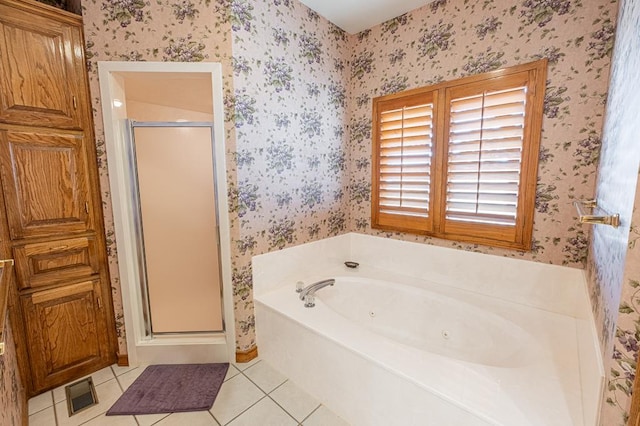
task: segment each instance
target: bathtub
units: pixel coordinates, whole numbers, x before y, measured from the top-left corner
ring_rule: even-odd
[[[515,367],[529,364],[534,356],[530,348],[535,347],[528,332],[513,322],[479,306],[419,288],[387,281],[343,276],[336,278],[336,284],[318,293],[317,297],[330,309],[346,320],[364,328],[377,336],[382,336],[394,342],[411,348],[470,363],[499,367]]]
[[[598,362],[597,355],[584,350],[578,317],[521,303],[517,296],[502,298],[459,283],[455,285],[427,278],[406,268],[399,271],[384,267],[383,261],[372,261],[351,247],[315,251],[306,267],[299,267],[308,254],[277,254],[294,266],[290,271],[276,258],[254,259],[254,282],[257,340],[260,357],[353,425],[461,425],[549,426],[592,425],[597,415],[589,404],[596,404],[602,383],[601,376],[583,377],[590,358]],[[316,292],[316,307],[306,309],[295,290],[297,280],[308,284],[325,278],[336,278],[336,284]],[[361,260],[359,269],[350,269],[335,261],[341,256],[346,260]],[[431,265],[432,273],[426,276],[438,276],[437,268]],[[480,285],[483,275],[475,271]],[[590,371],[602,372],[598,365]]]

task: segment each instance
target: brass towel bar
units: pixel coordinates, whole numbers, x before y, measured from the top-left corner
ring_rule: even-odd
[[[596,200],[588,200],[584,201],[580,200],[573,201],[573,203],[577,210],[580,223],[597,224],[603,224],[612,226],[616,229],[620,224],[620,219],[619,214],[611,215],[599,208],[598,208]],[[587,214],[584,209],[594,209],[591,214]],[[599,210],[599,213],[604,213],[598,215],[594,214],[596,209]]]

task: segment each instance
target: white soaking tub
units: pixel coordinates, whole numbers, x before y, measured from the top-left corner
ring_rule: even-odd
[[[533,355],[531,335],[524,329],[511,321],[492,312],[469,303],[419,288],[374,279],[350,277],[338,277],[335,286],[322,289],[316,295],[330,310],[376,334],[413,348],[470,363],[499,367],[515,367],[530,364]]]
[[[594,377],[583,377],[580,373],[598,356],[587,352],[578,337],[582,334],[580,320],[572,316],[473,291],[463,284],[450,285],[382,268],[384,262],[367,262],[367,256],[350,248],[344,252],[333,247],[324,261],[321,252],[313,252],[305,272],[299,269],[283,272],[284,264],[276,258],[254,258],[254,281],[257,339],[260,356],[352,425],[405,425],[464,426],[487,425],[522,426],[551,426],[592,425],[592,408],[584,405],[596,400],[601,384],[600,366],[596,365]],[[327,278],[336,278],[336,284],[316,291],[316,307],[306,308],[295,291],[296,281],[301,280],[308,284]],[[346,260],[361,261],[358,270],[349,269],[334,261],[341,256]],[[300,253],[294,253],[283,261],[300,266]],[[275,269],[279,273],[278,283],[273,283]],[[526,279],[512,284],[527,286]],[[481,274],[475,274],[482,285]]]

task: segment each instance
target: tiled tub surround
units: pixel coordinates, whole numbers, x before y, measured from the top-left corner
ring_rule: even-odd
[[[596,425],[604,373],[582,270],[350,233],[253,258],[257,337],[260,356],[353,425],[417,424],[478,425]],[[294,289],[299,279],[308,284],[324,278],[337,278],[336,285],[317,291],[315,308],[305,308]],[[360,263],[355,271],[342,264],[349,259]],[[456,347],[456,342],[471,340]]]

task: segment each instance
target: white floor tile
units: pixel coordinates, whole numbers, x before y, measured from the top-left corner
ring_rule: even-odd
[[[28,422],[29,426],[56,426],[55,414],[53,406],[49,407],[29,416]]]
[[[111,367],[113,371],[113,373],[117,376],[121,375],[133,369],[138,368],[140,367],[136,365],[124,366],[112,365]]]
[[[175,413],[169,415],[161,421],[156,424],[159,426],[183,426],[187,425],[192,426],[217,426],[218,424],[208,411],[199,411],[195,412]]]
[[[103,414],[87,422],[82,424],[82,426],[137,426],[136,419],[132,416],[107,416]]]
[[[258,425],[263,426],[295,426],[299,423],[295,420],[274,402],[269,398],[264,398],[231,422],[228,426],[254,426]]]
[[[28,411],[29,415],[34,414],[46,408],[53,406],[52,393],[48,391],[44,393],[29,399],[28,404]]]
[[[288,381],[270,393],[270,397],[272,398],[291,415],[299,422],[303,420],[320,405],[320,402],[302,390],[291,381]]]
[[[106,412],[122,394],[120,387],[115,379],[113,379],[100,385],[96,386],[96,390],[98,401],[97,405],[87,409],[69,417],[66,402],[65,400],[56,404],[56,413],[58,422],[58,426],[73,426],[81,424],[98,416]]]
[[[52,393],[53,395],[53,399],[55,403],[61,402],[66,400],[65,385],[62,385],[57,388],[53,389]]]
[[[240,371],[232,364],[230,364],[225,377],[224,381],[226,381],[240,373]]]
[[[349,424],[341,418],[339,417],[324,406],[322,406],[314,412],[303,422],[303,426],[349,426]]]
[[[262,389],[265,393],[269,393],[277,387],[286,381],[286,377],[274,369],[265,362],[259,362],[244,371],[244,374],[252,381]]]
[[[246,363],[232,363],[231,365],[235,366],[238,370],[243,371],[252,366],[260,361],[260,357],[257,357],[252,360]]]
[[[90,377],[91,375],[94,385],[98,385],[106,382],[114,378],[115,378],[115,376],[110,366],[100,370],[89,375]]]
[[[82,377],[81,379],[75,380],[68,383],[53,390],[53,396],[56,403],[66,400],[65,386],[69,384],[74,383],[87,377],[91,376],[95,387],[110,380],[115,377],[110,367],[107,367],[98,371]]]
[[[157,414],[139,415],[135,416],[140,426],[150,426],[155,424],[166,417],[170,415],[166,413],[162,413],[164,414]]]
[[[265,396],[263,392],[243,375],[240,374],[224,382],[210,411],[213,414],[217,421],[224,425]]]
[[[126,391],[133,382],[142,374],[146,367],[147,366],[143,366],[138,368],[132,369],[118,376],[117,375],[117,380],[124,391]]]

